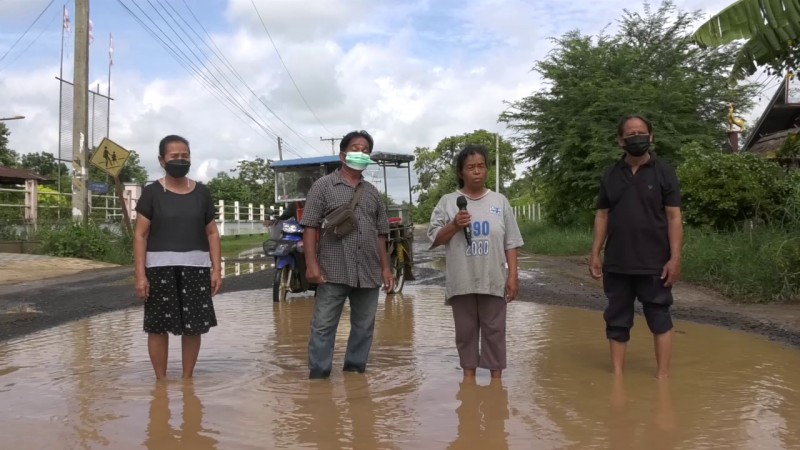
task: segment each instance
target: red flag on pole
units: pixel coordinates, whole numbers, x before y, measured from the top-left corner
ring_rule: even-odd
[[[68,33],[70,32],[70,19],[68,11],[66,5],[64,5],[63,16],[63,26],[64,30]]]

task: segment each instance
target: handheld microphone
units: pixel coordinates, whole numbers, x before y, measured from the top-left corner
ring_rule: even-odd
[[[456,203],[460,211],[461,210],[467,211],[467,201],[466,196],[462,195],[457,198]],[[472,242],[471,226],[464,227],[464,232],[467,244],[467,246],[471,246]]]

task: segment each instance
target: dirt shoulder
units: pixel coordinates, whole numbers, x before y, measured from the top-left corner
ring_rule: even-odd
[[[675,301],[673,309],[673,318],[718,326],[760,335],[791,346],[800,348],[800,304],[743,304],[732,301],[709,289],[681,282],[673,290]],[[591,278],[588,271],[588,257],[554,257],[523,252],[520,256],[520,292],[518,300],[557,306],[572,307],[601,311],[607,306],[601,283]],[[420,245],[416,246],[415,260],[418,268],[420,282],[426,284],[444,284],[444,275],[436,269],[442,268],[443,250],[426,250],[427,239],[421,226],[415,237]],[[639,304],[636,309],[641,313]]]
[[[142,301],[133,296],[133,266],[115,266],[111,267],[88,269],[65,276],[52,275],[59,272],[43,269],[38,272],[39,280],[21,283],[0,285],[0,341],[8,340],[65,323],[105,312],[129,308],[142,308]],[[272,271],[266,271],[253,274],[227,278],[223,282],[225,292],[271,288],[272,278]],[[51,259],[51,267],[57,268],[60,262],[56,259]],[[265,302],[271,302],[271,295],[265,292]]]

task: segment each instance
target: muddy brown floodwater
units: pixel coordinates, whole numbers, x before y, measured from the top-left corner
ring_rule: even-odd
[[[328,381],[307,381],[306,352],[313,298],[293,296],[287,303],[273,304],[269,289],[223,294],[215,299],[220,325],[206,336],[194,381],[184,383],[179,378],[179,339],[171,339],[170,382],[154,383],[141,326],[141,308],[110,312],[0,343],[0,447],[9,449],[70,448],[157,449],[344,448],[367,449],[545,449],[558,448],[737,449],[800,448],[800,352],[749,334],[685,322],[677,322],[673,379],[664,383],[653,379],[652,341],[644,325],[634,328],[626,376],[616,379],[608,373],[606,341],[597,338],[601,320],[596,312],[524,302],[512,302],[508,315],[509,367],[501,382],[490,382],[488,374],[480,371],[476,384],[462,384],[449,309],[443,305],[442,287],[407,285],[404,295],[381,297],[371,362],[366,374],[341,373],[342,353],[348,330],[347,308],[338,333],[334,372]]]

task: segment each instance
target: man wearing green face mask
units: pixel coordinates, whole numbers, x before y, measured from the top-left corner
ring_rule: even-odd
[[[625,153],[619,161],[608,168],[601,180],[594,229],[594,239],[590,263],[590,273],[596,279],[601,279],[608,302],[604,315],[614,374],[619,376],[623,371],[626,348],[634,318],[634,301],[640,300],[647,324],[654,336],[657,364],[656,377],[668,378],[671,358],[673,327],[670,310],[673,300],[671,289],[680,277],[683,233],[681,210],[680,186],[674,169],[658,158],[651,150],[653,139],[652,124],[640,115],[629,115],[619,122],[617,131],[618,143]],[[603,249],[605,262],[600,257]]]
[[[394,284],[385,243],[389,232],[389,223],[380,192],[362,177],[362,173],[372,162],[370,157],[373,147],[372,137],[364,130],[347,133],[341,140],[339,158],[342,163],[340,168],[316,181],[309,190],[301,223],[305,227],[304,240],[307,280],[317,285],[308,352],[309,379],[327,379],[331,372],[335,337],[345,300],[350,299],[351,325],[342,371],[364,373],[373,339],[374,324],[380,287],[389,292]],[[338,208],[349,204],[359,194],[354,210],[358,226],[347,235],[338,237],[323,226],[326,216]]]

